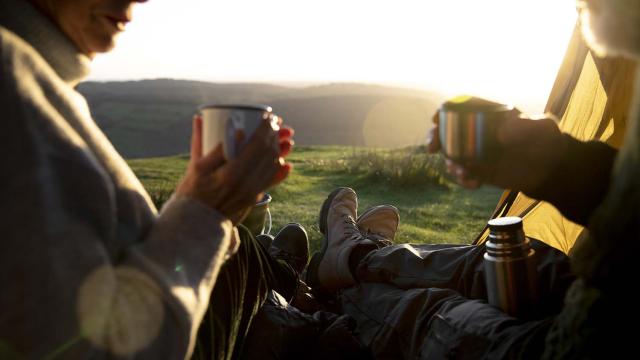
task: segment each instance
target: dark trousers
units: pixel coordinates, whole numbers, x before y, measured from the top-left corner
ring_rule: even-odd
[[[287,263],[281,260],[275,260],[269,256],[267,252],[255,239],[245,227],[239,227],[241,245],[237,253],[223,265],[211,296],[209,307],[198,332],[195,349],[192,359],[205,360],[216,360],[238,358],[242,352],[242,348],[251,324],[258,311],[264,302],[270,290],[275,290],[287,298],[293,295],[297,284],[297,274]]]
[[[437,245],[394,245],[374,251],[360,261],[357,271],[359,285],[340,292],[339,297],[343,312],[356,318],[360,340],[371,349],[375,357],[380,359],[417,358],[441,359],[446,358],[474,359],[483,358],[537,358],[543,350],[545,335],[551,324],[553,315],[558,313],[562,307],[564,294],[575,278],[571,273],[568,258],[562,253],[534,239],[532,245],[537,255],[541,301],[529,320],[516,319],[487,304],[487,292],[484,279],[483,246]]]

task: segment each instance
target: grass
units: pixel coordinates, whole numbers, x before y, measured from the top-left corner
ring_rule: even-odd
[[[428,243],[470,243],[487,221],[498,200],[501,190],[490,187],[483,187],[478,190],[470,191],[453,184],[443,173],[443,163],[441,157],[424,155],[418,148],[410,148],[391,150],[380,150],[331,146],[315,146],[311,147],[297,147],[289,159],[295,166],[294,171],[284,183],[268,192],[274,197],[271,207],[274,223],[272,234],[289,221],[301,223],[309,232],[311,251],[319,249],[322,236],[318,228],[317,219],[320,206],[330,191],[340,186],[350,186],[358,193],[360,212],[364,211],[367,207],[385,203],[395,205],[400,210],[401,224],[395,242]],[[160,203],[166,199],[183,173],[188,159],[184,156],[165,158],[130,160],[130,164],[154,199]]]

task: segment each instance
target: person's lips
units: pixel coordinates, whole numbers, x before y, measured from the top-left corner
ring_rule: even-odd
[[[123,14],[105,14],[104,17],[109,23],[119,31],[123,31],[125,30],[125,26],[130,20],[130,19],[127,15]]]

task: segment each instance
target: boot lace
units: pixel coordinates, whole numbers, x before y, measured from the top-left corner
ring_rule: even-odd
[[[355,220],[351,216],[347,214],[342,214],[342,220],[345,226],[344,235],[352,240],[360,240],[364,239],[364,237],[358,228]]]
[[[376,232],[373,232],[369,230],[366,230],[362,235],[366,238],[372,241],[380,248],[393,245],[393,242],[380,233]]]
[[[368,230],[364,232],[360,231],[357,225],[355,220],[350,215],[344,214],[342,218],[345,225],[345,236],[349,237],[351,241],[352,240],[361,241],[366,239],[370,240],[379,248],[388,246],[393,245],[393,242],[386,238],[381,234],[376,232],[372,232]]]

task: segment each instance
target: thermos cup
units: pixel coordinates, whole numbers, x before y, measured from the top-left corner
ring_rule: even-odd
[[[202,118],[203,123],[202,140],[203,153],[205,154],[215,148],[218,144],[222,144],[223,153],[226,159],[231,159],[237,156],[240,151],[263,121],[268,117],[275,132],[279,129],[278,117],[274,115],[270,106],[260,105],[204,105],[199,107],[198,113]],[[273,136],[277,136],[274,131]]]
[[[473,163],[487,163],[500,150],[497,138],[497,130],[508,117],[519,113],[512,106],[498,103],[476,97],[466,96],[459,96],[446,102],[440,107],[438,120],[440,141],[443,154],[448,158],[460,164]]]

